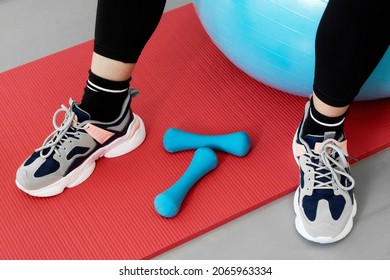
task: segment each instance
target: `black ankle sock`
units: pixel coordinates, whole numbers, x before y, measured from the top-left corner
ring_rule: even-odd
[[[335,132],[337,136],[343,133],[344,127],[344,120],[349,110],[342,115],[338,117],[329,117],[325,116],[318,112],[314,106],[313,100],[311,98],[310,103],[310,108],[306,119],[303,125],[302,130],[302,135],[304,136],[309,134],[312,135],[324,135],[325,132]]]
[[[125,81],[111,81],[97,76],[90,71],[89,70],[89,75],[80,106],[80,108],[84,110],[90,114],[91,119],[103,122],[107,122],[112,121],[119,117],[124,102],[128,95],[130,79]]]

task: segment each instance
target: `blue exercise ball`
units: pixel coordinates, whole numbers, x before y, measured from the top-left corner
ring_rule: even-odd
[[[261,82],[279,90],[299,96],[311,96],[314,75],[315,53],[315,38],[317,28],[328,1],[324,0],[193,0],[196,12],[204,28],[212,40],[227,58],[246,73]],[[390,49],[388,49],[384,56],[361,90],[356,100],[372,100],[390,97]]]

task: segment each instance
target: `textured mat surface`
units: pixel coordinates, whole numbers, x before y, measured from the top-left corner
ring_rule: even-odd
[[[52,116],[62,103],[67,105],[69,96],[80,101],[90,63],[92,42],[85,43],[3,73],[0,78],[0,90],[2,101],[0,113],[2,136],[0,140],[1,163],[0,214],[0,259],[148,259],[280,197],[294,190],[298,181],[297,167],[291,155],[291,141],[300,118],[306,99],[279,92],[257,82],[240,71],[225,58],[212,43],[204,31],[195,14],[192,4],[164,14],[161,24],[145,49],[134,75],[132,85],[141,91],[141,96],[133,101],[133,110],[142,117],[147,129],[147,138],[142,146],[130,154],[119,158],[99,160],[94,173],[86,182],[53,198],[33,198],[19,191],[14,184],[15,170],[31,152],[40,145],[53,128],[51,122]],[[251,152],[244,159],[218,152],[219,166],[200,181],[188,195],[178,216],[172,219],[161,218],[153,208],[153,198],[174,183],[186,169],[193,155],[193,151],[170,154],[163,150],[162,141],[164,133],[171,126],[198,133],[218,134],[244,130],[250,135],[252,142]],[[390,99],[353,104],[346,126],[350,154],[360,159],[389,146],[390,140]]]

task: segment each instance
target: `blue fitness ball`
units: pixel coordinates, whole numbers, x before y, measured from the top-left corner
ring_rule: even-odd
[[[307,97],[311,95],[314,75],[315,51],[315,37],[317,28],[328,1],[324,0],[194,0],[193,3],[197,14],[206,31],[214,43],[230,61],[253,78],[269,86],[288,93]],[[361,90],[356,100],[372,100],[390,97],[390,49],[388,49],[384,56]]]

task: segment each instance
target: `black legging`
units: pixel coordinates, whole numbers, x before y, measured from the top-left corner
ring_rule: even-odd
[[[136,63],[145,45],[153,33],[159,22],[165,6],[166,0],[98,0],[95,32],[94,52],[109,58],[127,63]]]
[[[318,27],[316,39],[316,53],[314,87],[314,91],[321,100],[330,105],[341,107],[350,104],[389,46],[390,36],[390,16],[388,0],[330,0]],[[145,45],[159,23],[166,1],[162,0],[99,0],[97,10],[94,51],[103,56],[124,62],[135,63]]]
[[[330,0],[320,22],[317,32],[316,43],[316,53],[314,87],[315,94],[325,103],[332,106],[341,107],[349,105],[358,94],[361,88],[388,48],[390,41],[390,6],[388,0]]]

